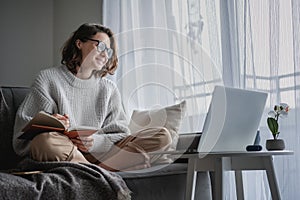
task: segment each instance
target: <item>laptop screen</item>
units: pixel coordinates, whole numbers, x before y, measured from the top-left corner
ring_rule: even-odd
[[[267,97],[267,93],[220,86],[216,86],[213,92],[209,109],[205,120],[201,138],[198,147],[198,152],[213,152],[236,151],[246,151],[246,146],[254,143],[255,138],[261,119],[264,109]]]

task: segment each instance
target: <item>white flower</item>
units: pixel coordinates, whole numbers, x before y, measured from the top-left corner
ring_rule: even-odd
[[[271,110],[268,114],[269,117],[274,118],[275,118],[276,114],[276,112],[272,110],[272,112]]]
[[[274,139],[277,139],[280,132],[279,130],[279,126],[278,121],[279,117],[286,117],[288,113],[289,109],[289,106],[285,103],[280,103],[279,105],[275,105],[273,110],[268,113],[267,123],[269,128],[272,133]]]
[[[280,103],[278,112],[277,112],[279,116],[283,118],[287,117],[289,109],[289,108],[288,104],[284,103]]]

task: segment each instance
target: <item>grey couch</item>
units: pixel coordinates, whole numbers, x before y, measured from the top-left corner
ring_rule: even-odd
[[[184,199],[187,165],[186,160],[178,158],[174,163],[166,165],[159,165],[146,169],[129,172],[117,172],[125,181],[127,185],[132,192],[132,199],[150,200],[179,200]],[[1,87],[0,102],[0,164],[0,170],[2,171],[0,174],[0,180],[2,182],[1,175],[5,174],[5,176],[11,176],[11,178],[16,178],[14,175],[5,173],[7,170],[15,168],[22,159],[22,158],[16,155],[12,147],[12,139],[15,114],[21,102],[29,91],[29,88],[23,87]],[[195,195],[196,199],[203,200],[207,200],[211,199],[211,185],[209,173],[200,172],[198,173],[197,184]],[[196,145],[200,138],[200,134],[185,134],[180,136],[177,149],[184,149],[191,145]],[[64,193],[63,197],[68,196],[67,191],[59,191],[60,193]],[[2,192],[0,187],[0,198]],[[14,191],[18,194],[18,189]],[[25,178],[21,176],[17,178]]]

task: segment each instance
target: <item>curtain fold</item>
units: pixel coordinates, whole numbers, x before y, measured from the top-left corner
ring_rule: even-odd
[[[300,36],[299,32],[300,28],[300,0],[291,0],[292,14],[292,26],[293,34],[292,38],[293,38],[292,42],[293,46],[293,60],[294,64],[293,71],[294,69],[293,78],[294,79],[293,86],[293,90],[296,92],[293,96],[295,103],[295,113],[293,121],[294,126],[292,130],[294,134],[290,137],[293,137],[293,144],[291,144],[291,148],[295,151],[295,160],[289,160],[288,164],[292,163],[290,168],[288,170],[290,174],[294,176],[288,188],[286,193],[291,194],[288,196],[292,199],[298,199],[300,195],[299,186],[298,188],[300,177],[300,163],[299,159],[300,151],[300,138],[299,134],[300,126],[299,127],[300,121]],[[287,177],[288,183],[290,177]]]

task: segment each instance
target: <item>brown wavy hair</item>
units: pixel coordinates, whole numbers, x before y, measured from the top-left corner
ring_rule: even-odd
[[[76,75],[77,74],[76,67],[81,65],[82,61],[82,54],[81,50],[77,48],[76,43],[78,39],[82,41],[82,42],[86,42],[88,37],[89,38],[90,38],[95,35],[99,32],[106,33],[108,36],[110,40],[110,46],[113,50],[113,54],[112,56],[108,61],[105,66],[105,69],[98,72],[98,75],[102,77],[106,76],[108,74],[113,75],[118,65],[117,50],[116,43],[113,32],[108,28],[104,26],[99,24],[89,23],[85,23],[80,26],[70,37],[64,44],[62,48],[62,55],[61,64],[63,64],[67,66],[67,67],[72,73]]]

